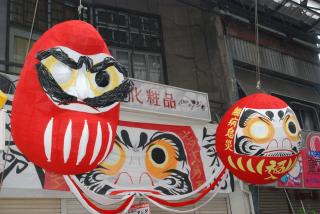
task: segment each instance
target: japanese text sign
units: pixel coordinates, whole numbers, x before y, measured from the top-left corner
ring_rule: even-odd
[[[177,116],[196,119],[206,121],[210,121],[211,119],[208,97],[206,93],[197,92],[165,85],[139,80],[134,79],[134,88],[131,93],[127,99],[127,101],[121,104],[122,108],[127,109],[133,109],[137,110]]]

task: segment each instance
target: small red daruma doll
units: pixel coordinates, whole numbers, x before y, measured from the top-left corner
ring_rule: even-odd
[[[279,179],[285,174],[291,170],[297,160],[301,141],[301,129],[295,114],[291,108],[283,100],[267,94],[259,93],[245,97],[234,104],[224,115],[217,129],[216,136],[216,146],[219,157],[232,173],[240,179],[246,182],[254,184],[262,184],[271,183]]]
[[[46,170],[62,174],[75,174],[87,172],[95,168],[108,154],[112,149],[114,139],[119,118],[119,101],[123,100],[130,91],[132,87],[130,80],[126,79],[127,73],[123,67],[112,57],[103,39],[92,25],[78,20],[74,20],[57,24],[42,35],[28,54],[18,84],[13,102],[12,119],[12,133],[15,144],[28,159]]]

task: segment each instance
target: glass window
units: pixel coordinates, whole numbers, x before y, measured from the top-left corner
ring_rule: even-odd
[[[37,12],[35,21],[34,30],[40,32],[44,32],[49,27],[66,20],[78,19],[78,1],[70,0],[39,0]],[[29,30],[31,27],[34,13],[35,5],[37,0],[10,0],[10,24],[20,27],[25,28]],[[88,16],[87,11],[84,11],[82,19],[88,20]]]
[[[149,80],[153,82],[161,82],[161,57],[159,56],[149,55],[148,58],[149,70],[150,76]]]
[[[15,36],[14,39],[14,57],[13,59],[15,63],[22,64],[24,63],[24,59],[26,54],[28,43],[28,39],[17,36]]]
[[[10,0],[10,23],[16,25],[21,26],[21,27],[30,29],[31,28],[34,12],[36,1],[37,0]],[[37,12],[37,18],[35,19],[34,28],[35,31],[39,31],[41,32],[45,31],[48,27],[48,4],[47,0],[39,0]]]
[[[115,46],[134,48],[136,50],[145,50],[160,51],[161,47],[160,18],[154,16],[130,12],[119,11],[115,9],[95,8],[94,11],[95,20],[95,24],[105,40]],[[106,31],[107,28],[109,32]]]
[[[129,75],[131,75],[131,70],[129,53],[128,51],[118,50],[116,52],[116,58],[127,70]]]
[[[314,121],[313,120],[313,115],[312,111],[301,110],[300,113],[300,115],[302,122],[301,122],[303,126],[304,130],[315,130],[317,129]]]
[[[78,8],[77,10],[78,5],[75,4],[70,1],[58,0],[53,0],[51,3],[51,24],[52,26],[58,23],[62,22],[66,20],[78,19]]]
[[[134,74],[134,78],[139,79],[146,80],[147,78],[147,65],[146,56],[143,54],[139,54],[135,53],[134,55],[133,53],[133,64]]]
[[[27,49],[28,47],[28,38],[23,37],[15,35],[14,35],[13,40],[15,41],[13,42],[14,46],[12,51],[13,51],[10,61],[11,66],[10,67],[10,72],[18,74],[18,72],[19,74],[24,63],[25,58]],[[30,50],[35,41],[33,40],[31,40],[30,46]]]
[[[154,82],[163,82],[163,69],[161,53],[161,38],[160,17],[153,15],[143,14],[138,12],[126,11],[119,9],[104,7],[97,7],[93,8],[93,12],[95,23],[94,23],[100,33],[109,46],[112,47],[113,56],[122,64],[126,67],[131,77]]]
[[[296,102],[292,102],[291,101],[290,106],[295,112],[298,118],[299,122],[302,127],[303,130],[308,131],[319,131],[319,125],[318,116],[316,108],[308,105]]]
[[[163,78],[163,70],[161,50],[161,40],[160,17],[137,12],[126,11],[118,9],[103,7],[95,7],[87,10],[84,14],[84,19],[88,21],[89,11],[93,12],[92,16],[95,26],[109,46],[113,56],[122,64],[123,64],[128,71],[129,76],[139,79],[156,82],[162,82]],[[9,50],[10,60],[10,72],[18,74],[22,67],[26,53],[28,40],[27,39],[31,27],[36,0],[10,0],[10,46]],[[33,39],[38,38],[39,33],[37,30],[42,32],[54,25],[63,21],[71,19],[78,19],[78,10],[77,12],[78,1],[70,0],[39,0],[35,29]]]
[[[112,56],[114,56],[116,60],[120,62],[127,70],[129,76],[138,79],[162,83],[162,64],[161,55],[159,54],[144,52],[140,51],[133,54],[131,50],[126,49],[122,48],[110,47],[110,51]]]

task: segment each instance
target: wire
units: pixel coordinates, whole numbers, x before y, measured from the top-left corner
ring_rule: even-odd
[[[289,196],[285,188],[284,187],[284,191],[289,204],[291,210],[293,214],[295,214],[294,208],[293,207]]]
[[[260,70],[260,59],[259,42],[259,33],[258,16],[258,0],[255,0],[255,42],[256,60],[256,87],[259,91],[261,89],[261,85]]]
[[[78,13],[78,19],[81,20],[82,16],[82,12],[85,10],[87,10],[87,7],[84,7],[82,4],[82,0],[79,0]]]
[[[30,48],[31,40],[33,32],[35,20],[38,6],[39,0],[37,0],[35,6],[33,17],[31,28],[29,36],[27,49],[25,57],[26,58]]]

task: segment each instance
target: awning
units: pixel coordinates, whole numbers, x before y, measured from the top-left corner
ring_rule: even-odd
[[[317,91],[314,87],[307,85],[301,84],[291,81],[263,74],[261,74],[260,79],[263,92],[264,91],[267,93],[273,93],[279,95],[304,101],[316,104],[320,104],[320,97]],[[256,73],[250,70],[236,66],[235,67],[235,74],[238,82],[241,88],[242,88],[246,95],[252,94],[258,92],[256,88]]]

